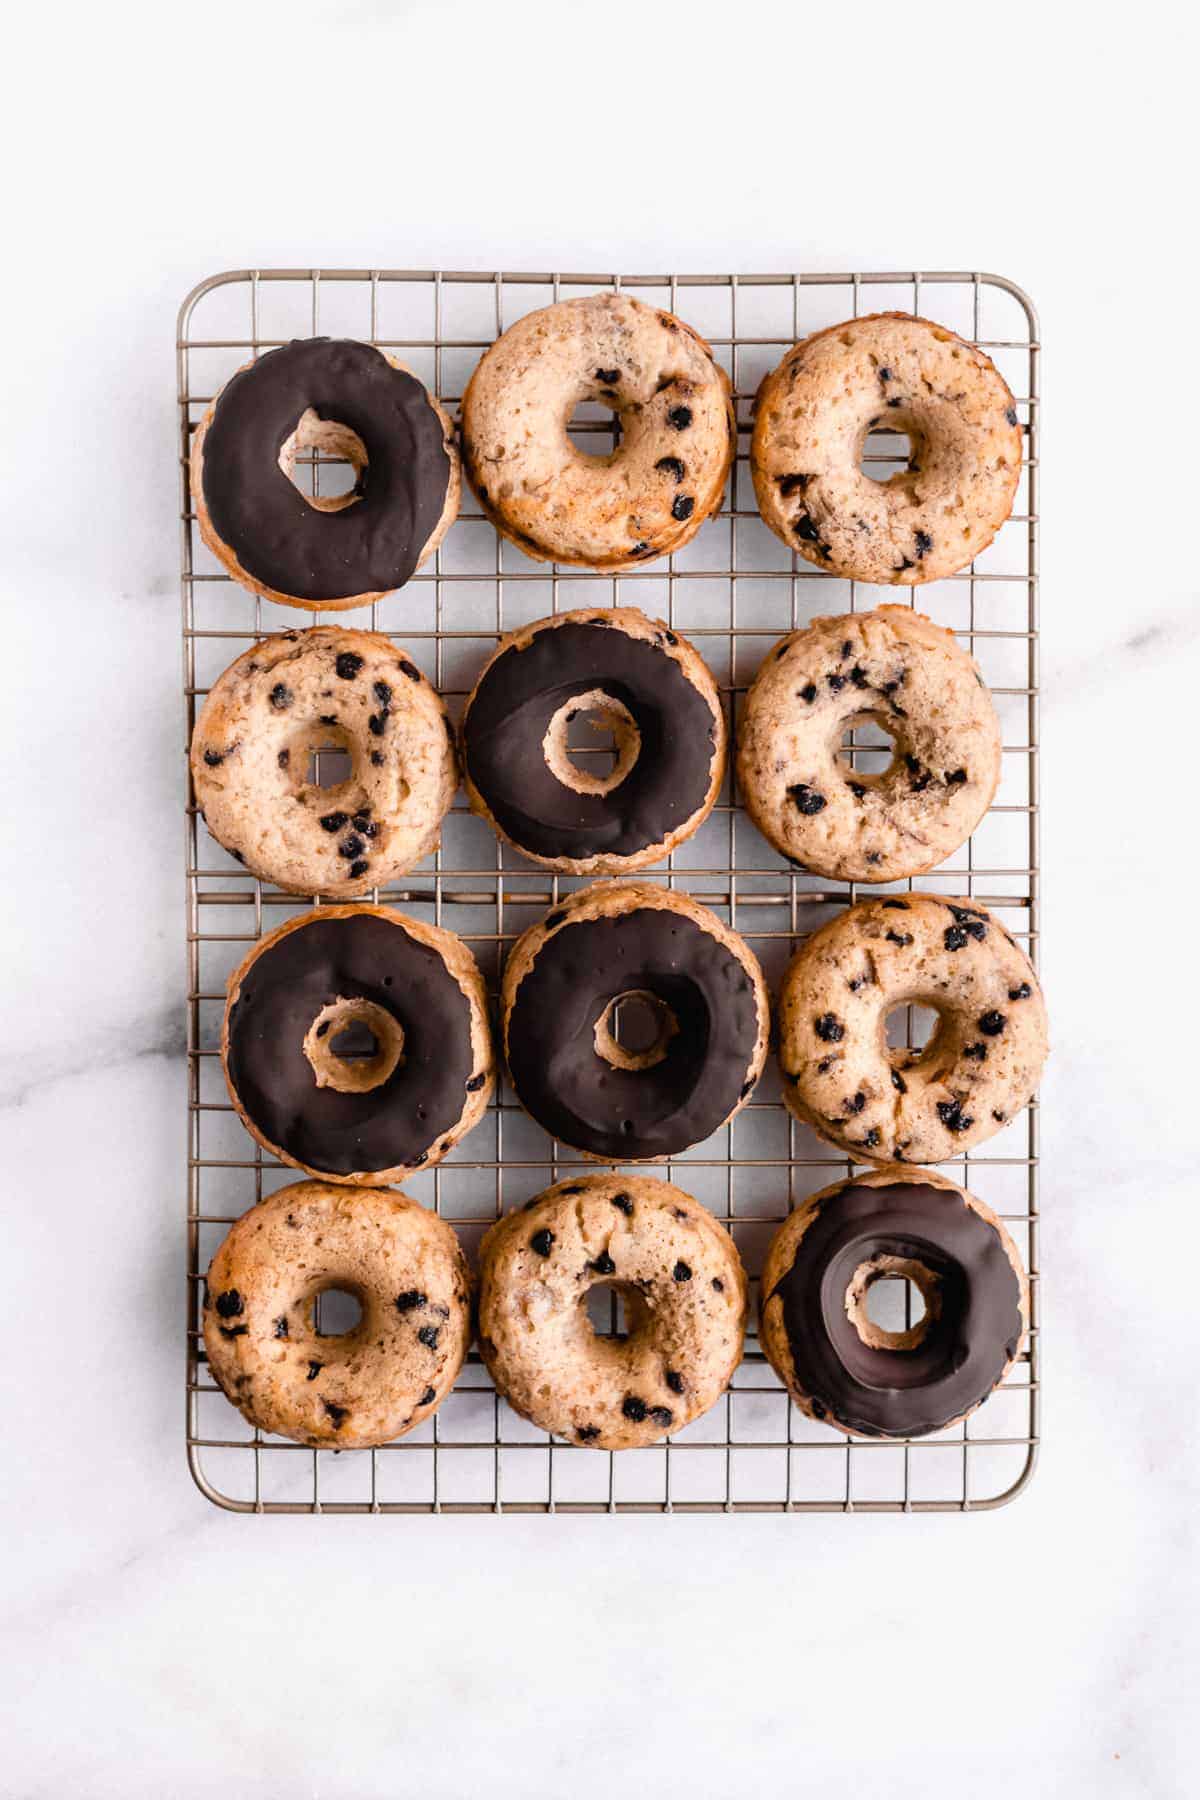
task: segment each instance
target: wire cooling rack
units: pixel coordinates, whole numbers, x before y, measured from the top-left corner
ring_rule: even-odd
[[[578,604],[636,604],[690,636],[716,673],[731,719],[770,644],[812,617],[909,599],[959,636],[979,660],[1002,715],[1004,772],[994,805],[968,845],[919,887],[984,900],[1036,959],[1038,934],[1037,325],[1031,302],[1011,281],[984,273],[630,275],[348,270],[263,270],[220,273],[199,284],[182,304],[176,345],[180,418],[183,662],[188,740],[208,686],[255,637],[302,623],[296,610],[264,603],[231,582],[200,542],[186,474],[191,434],[220,386],[241,363],[292,337],[323,333],[365,339],[399,356],[453,411],[483,349],[521,315],[562,298],[618,288],[677,313],[707,337],[734,384],[741,438],[723,511],[674,557],[619,576],[536,564],[496,535],[464,487],[464,509],[434,558],[400,593],[329,621],[383,631],[407,647],[457,715],[500,632]],[[319,1452],[252,1430],[218,1390],[206,1367],[200,1325],[203,1272],[230,1224],[263,1195],[299,1177],[257,1149],[231,1109],[221,1076],[219,1041],[226,978],[255,939],[307,905],[252,878],[209,837],[190,794],[187,812],[188,1150],[187,1444],[190,1468],[203,1493],[225,1509],[258,1513],[960,1511],[995,1508],[1019,1494],[1033,1471],[1039,1436],[1038,1127],[1036,1103],[981,1149],[940,1165],[1003,1216],[1031,1273],[1029,1346],[1005,1383],[963,1426],[912,1442],[850,1440],[793,1408],[751,1334],[729,1392],[710,1412],[655,1448],[604,1454],[550,1439],[507,1409],[474,1352],[441,1409],[407,1438],[373,1451]],[[840,581],[795,558],[760,521],[749,476],[748,435],[757,383],[797,338],[850,316],[883,310],[911,311],[947,325],[989,352],[1017,397],[1026,450],[1015,510],[992,546],[961,574],[913,591]],[[733,1236],[753,1278],[777,1223],[810,1193],[853,1168],[786,1113],[773,1058],[749,1106],[709,1140],[656,1170],[705,1202]],[[753,829],[728,784],[706,825],[662,866],[638,875],[688,890],[744,935],[761,960],[773,993],[795,945],[861,891],[793,871]],[[462,934],[494,987],[510,942],[577,882],[533,868],[468,813],[459,797],[436,856],[373,897]],[[404,1189],[451,1221],[470,1251],[492,1219],[584,1163],[531,1123],[504,1084],[484,1120],[439,1168],[412,1176]],[[905,464],[908,447],[894,435],[874,434],[863,457],[881,477]],[[887,762],[887,741],[868,727],[847,739],[847,758],[869,769]],[[316,492],[343,491],[353,476],[310,456],[300,476]],[[885,1326],[910,1322],[911,1289],[878,1283]],[[571,425],[585,449],[613,428],[609,414],[585,407]],[[888,1023],[896,1041],[923,1042],[931,1018],[910,1007]],[[616,1329],[615,1313],[592,1313],[597,1330]]]

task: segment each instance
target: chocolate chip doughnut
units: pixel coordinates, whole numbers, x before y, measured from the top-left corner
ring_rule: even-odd
[[[435,1410],[451,1389],[463,1363],[471,1335],[467,1264],[453,1231],[443,1220],[402,1194],[300,1181],[265,1198],[235,1223],[212,1259],[205,1288],[203,1331],[209,1369],[231,1402],[256,1428],[316,1447],[362,1448],[401,1438]],[[320,1335],[314,1325],[314,1301],[330,1289],[352,1294],[362,1308],[356,1326],[338,1335]]]
[[[624,293],[605,293],[561,302],[521,318],[485,353],[469,381],[462,407],[463,459],[469,482],[496,528],[534,559],[615,570],[630,569],[680,549],[719,508],[737,441],[729,382],[704,339],[673,315],[646,306]],[[611,407],[619,422],[622,442],[612,454],[588,455],[576,449],[567,433],[573,410],[584,401]]]
[[[726,732],[717,686],[697,651],[667,626],[632,608],[579,610],[543,619],[505,636],[485,666],[468,701],[462,727],[466,784],[471,807],[534,862],[573,873],[622,873],[662,859],[701,825],[716,800],[725,766]],[[567,747],[568,725],[582,713],[604,722],[612,732],[618,758],[610,774],[589,773],[573,761]]]
[[[956,573],[988,545],[1012,509],[1021,467],[1022,436],[1012,394],[988,356],[944,327],[903,313],[882,313],[828,328],[795,345],[759,388],[751,453],[754,487],[761,515],[777,536],[807,560],[840,577],[878,584],[920,584]],[[872,428],[907,434],[912,448],[909,468],[879,483],[860,469],[864,443]]]
[[[382,634],[319,626],[301,633],[290,632],[258,642],[223,672],[210,691],[192,737],[191,766],[197,801],[213,836],[254,873],[288,891],[342,898],[361,893],[408,870],[435,848],[458,780],[452,729],[440,698],[409,657]],[[309,778],[310,755],[317,748],[335,748],[350,754],[350,776],[336,786],[318,787]]]
[[[458,512],[461,480],[450,419],[413,373],[383,352],[363,343],[319,337],[291,342],[243,366],[220,391],[195,433],[191,458],[192,497],[203,541],[237,582],[262,597],[287,605],[333,610],[367,604],[404,585],[435,549]],[[342,458],[356,469],[354,490],[340,496],[305,497],[290,478],[296,457],[307,450]]]
[[[494,1224],[482,1240],[478,1331],[481,1351],[494,1385],[516,1411],[542,1429],[586,1447],[611,1450],[646,1446],[679,1429],[713,1405],[726,1388],[742,1354],[747,1308],[745,1273],[733,1241],[701,1204],[670,1183],[641,1177],[598,1175],[558,1183]],[[584,1297],[595,1287],[611,1289],[623,1299],[626,1327],[621,1335],[599,1336],[590,1324]]]
[[[455,934],[379,906],[331,906],[288,920],[256,945],[230,978],[222,1035],[222,1063],[234,1106],[256,1141],[285,1163],[330,1180],[358,1184],[396,1181],[413,1168],[433,1166],[479,1121],[495,1078],[483,980],[468,948]]]
[[[761,971],[749,947],[708,909],[681,892],[642,883],[598,883],[571,896],[518,939],[505,968],[501,995],[505,1049],[517,1098],[536,1121],[563,1143],[598,1159],[627,1162],[669,1157],[708,1137],[742,1107],[762,1070],[769,1027],[769,1006]],[[655,1036],[635,1050],[620,1042],[616,1006],[624,998],[651,1015]]]
[[[989,1138],[1028,1104],[1035,1091],[1047,1051],[1046,1013],[1036,975],[1024,952],[991,914],[976,902],[916,893],[861,900],[817,931],[800,947],[785,975],[779,1001],[779,1052],[786,1102],[794,1115],[854,1159],[937,1163]],[[888,1047],[883,1030],[888,1012],[909,1002],[937,1010],[938,1024],[923,1050]]]
[[[1029,1324],[1028,1285],[1015,1244],[989,1206],[933,1171],[891,1167],[841,1180],[811,1197],[778,1228],[769,1248],[761,1280],[759,1334],[762,1348],[796,1404],[807,1414],[855,1436],[916,1437],[944,1429],[971,1413],[1009,1373]],[[876,1280],[909,1279],[924,1299],[924,1316],[904,1331],[886,1331],[867,1316],[867,1293]]]
[[[775,646],[758,671],[741,714],[737,775],[743,800],[758,829],[781,854],[815,874],[842,881],[883,882],[915,875],[938,865],[968,838],[991,803],[1001,772],[1001,731],[994,707],[977,665],[948,632],[907,607],[886,604],[872,612],[816,619]],[[879,774],[856,770],[842,757],[842,733],[869,721],[883,727],[894,739],[892,763]]]

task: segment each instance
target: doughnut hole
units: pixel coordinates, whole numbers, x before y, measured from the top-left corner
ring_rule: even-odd
[[[835,753],[835,760],[845,778],[852,776],[864,785],[877,787],[895,767],[899,759],[898,743],[892,729],[882,713],[865,708],[842,721],[839,745]]]
[[[355,752],[348,732],[339,725],[327,725],[314,720],[300,725],[286,741],[287,760],[280,766],[284,780],[292,793],[315,792],[330,803],[344,797],[354,783],[355,771]],[[343,810],[352,811],[355,807],[347,805]]]
[[[341,1339],[356,1334],[362,1323],[365,1311],[360,1293],[353,1288],[336,1283],[315,1292],[310,1301],[312,1329],[317,1336],[327,1339]]]
[[[925,437],[919,425],[903,408],[887,409],[885,403],[883,412],[863,432],[858,460],[861,476],[880,486],[911,487],[921,472],[925,451]]]
[[[678,1020],[669,1006],[652,993],[644,990],[629,990],[610,1001],[596,1024],[594,1038],[597,1055],[615,1069],[641,1071],[654,1067],[665,1058],[671,1040],[679,1030]]]
[[[886,1254],[867,1259],[856,1268],[845,1293],[845,1311],[864,1345],[875,1350],[908,1351],[918,1347],[941,1312],[940,1285],[937,1275],[917,1259]],[[909,1322],[906,1326],[889,1305],[894,1296],[889,1292],[885,1311],[884,1290],[896,1290],[903,1306],[905,1287],[911,1290]]]
[[[404,1031],[398,1020],[383,1007],[362,998],[346,999],[340,997],[320,1009],[304,1038],[303,1049],[313,1071],[317,1086],[347,1093],[365,1093],[383,1085],[403,1060]]]
[[[886,1055],[892,1067],[899,1070],[911,1070],[931,1061],[937,1052],[944,1025],[943,1016],[939,1009],[915,999],[896,1003],[888,1010],[884,1023]]]
[[[590,392],[578,401],[566,422],[566,436],[575,454],[586,461],[606,466],[612,462],[622,443],[622,427],[618,409],[609,401]]]
[[[324,512],[340,511],[355,503],[361,494],[363,478],[368,466],[367,448],[353,429],[337,421],[321,419],[312,408],[308,408],[281,447],[278,460],[281,469],[311,507]]]
[[[620,1281],[597,1279],[581,1297],[580,1302],[592,1335],[601,1343],[616,1348],[622,1347],[641,1332],[649,1322],[650,1310],[643,1295],[636,1287]]]
[[[598,688],[568,699],[552,716],[541,746],[547,766],[559,782],[579,793],[603,795],[613,791],[626,778],[640,754],[641,736],[634,718],[622,702]]]

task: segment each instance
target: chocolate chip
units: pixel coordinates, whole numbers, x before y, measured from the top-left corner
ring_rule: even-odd
[[[1009,406],[1005,412],[1006,422],[1011,426],[1015,427],[1018,422],[1018,416],[1015,407]]]
[[[337,655],[335,665],[337,676],[346,681],[355,678],[361,669],[364,659],[358,654],[351,652],[342,652]]]
[[[349,1411],[347,1407],[339,1405],[327,1399],[323,1399],[322,1404],[335,1429],[339,1429],[348,1415]]]
[[[218,1315],[222,1318],[229,1318],[239,1316],[243,1311],[243,1299],[239,1291],[235,1288],[231,1288],[219,1294],[216,1300],[216,1308]]]
[[[673,1418],[672,1410],[663,1406],[656,1406],[649,1409],[649,1415],[652,1421],[665,1427],[671,1425]]]
[[[806,784],[800,783],[788,787],[787,792],[789,797],[803,816],[813,816],[821,812],[827,804],[826,797]]]
[[[886,934],[886,940],[894,943],[900,947],[906,947],[912,944],[914,940],[912,934],[902,933],[898,933],[890,929]]]
[[[436,1389],[432,1386],[428,1386],[424,1391],[417,1403],[418,1407],[423,1407],[431,1404],[436,1397]]]
[[[642,557],[654,554],[653,547],[644,540],[639,540],[632,547],[630,554],[634,557]]]
[[[382,736],[385,732],[387,715],[386,713],[371,714],[368,720],[368,726],[371,733],[376,736]]]
[[[866,673],[861,666],[856,664],[852,669],[850,673],[850,679],[856,688],[862,689],[869,686]]]
[[[467,1081],[465,1085],[467,1092],[477,1092],[485,1085],[486,1075],[483,1071],[470,1077]]]
[[[796,473],[777,477],[779,489],[782,497],[787,498],[798,492],[803,493],[806,488],[811,477],[807,474]]]
[[[543,1257],[548,1257],[555,1239],[555,1234],[547,1228],[543,1228],[533,1234],[530,1240],[530,1246],[537,1254]]]
[[[676,431],[681,431],[689,427],[693,421],[693,415],[691,409],[686,406],[678,406],[669,410],[667,414],[667,421]]]
[[[393,691],[387,683],[381,680],[376,680],[373,684],[373,693],[378,703],[385,712],[389,709],[393,696]]]
[[[681,483],[686,472],[684,463],[679,458],[671,456],[664,456],[658,460],[655,466],[657,471],[671,475],[677,484]]]
[[[619,381],[620,371],[616,369],[608,370],[598,368],[595,372],[595,379],[604,386],[614,386]]]
[[[933,540],[931,535],[923,530],[918,529],[915,534],[915,546],[918,559],[922,558],[933,548]]]
[[[415,683],[420,682],[422,678],[421,671],[409,659],[400,659],[398,663],[399,669],[406,678]],[[379,693],[379,688],[384,684],[376,684],[377,697],[384,698]],[[389,702],[391,697],[389,689],[388,696]],[[387,700],[383,704],[387,706]]]
[[[210,749],[205,749],[203,759],[206,766],[211,767],[216,767],[222,764],[225,758],[225,753]]]
[[[820,1060],[817,1065],[817,1074],[824,1074],[839,1061],[841,1060],[840,1056],[832,1055]],[[793,1080],[799,1081],[799,1075],[793,1077]]]
[[[885,383],[891,380],[893,377],[890,367],[883,366],[878,369],[878,377],[881,383]]]
[[[800,690],[800,696],[805,702],[810,704],[815,700],[817,693],[817,689],[815,685],[811,683]]]
[[[946,774],[945,781],[947,785],[960,785],[965,783],[968,778],[967,771],[963,768],[959,768]]]
[[[338,846],[338,855],[347,860],[358,859],[365,847],[363,839],[354,833],[350,833]]]
[[[953,1133],[960,1133],[970,1128],[974,1122],[973,1118],[962,1114],[962,1100],[956,1099],[946,1102],[938,1102],[936,1109],[940,1119],[947,1129]]]
[[[665,1373],[665,1381],[670,1390],[678,1395],[682,1395],[685,1390],[684,1378],[676,1371],[668,1369]]]
[[[281,1316],[274,1321],[274,1329],[273,1334],[275,1338],[287,1338],[289,1334],[288,1321],[286,1316]]]
[[[600,1435],[600,1428],[593,1425],[587,1425],[576,1428],[575,1436],[582,1442],[591,1442]]]
[[[672,1271],[674,1282],[683,1283],[691,1280],[693,1272],[690,1266],[682,1260],[677,1260]]]
[[[819,531],[807,513],[801,513],[795,522],[793,529],[796,536],[803,541],[815,543],[819,541]]]
[[[320,1361],[314,1360],[310,1360],[308,1364],[308,1371],[306,1379],[310,1381],[314,1380],[324,1366]]]
[[[825,1042],[832,1043],[841,1042],[845,1035],[844,1024],[831,1012],[827,1012],[814,1020],[814,1030],[818,1038]]]
[[[384,762],[384,758],[383,753],[377,750],[373,750],[370,755],[371,763],[376,766],[382,766]]]
[[[714,1277],[711,1282],[712,1289],[717,1292],[724,1292],[724,1284],[722,1279]]]
[[[397,1296],[395,1302],[396,1309],[402,1314],[427,1305],[427,1297],[424,1292],[417,1290],[406,1290]]]
[[[280,768],[284,769],[288,767],[290,760],[290,751],[286,748],[279,751],[277,757],[277,763]]]
[[[1028,982],[1022,982],[1018,987],[1008,990],[1008,997],[1010,1001],[1025,999],[1031,997],[1032,989]]]
[[[966,931],[959,924],[946,928],[944,935],[944,944],[946,949],[950,951],[957,951],[964,947],[968,940]]]
[[[439,1337],[439,1328],[432,1325],[426,1325],[419,1329],[417,1335],[419,1341],[431,1350],[436,1350]]]
[[[595,1274],[603,1276],[615,1273],[616,1265],[608,1251],[603,1251],[587,1265]]]
[[[611,1204],[626,1216],[632,1216],[634,1209],[633,1201],[627,1193],[622,1192],[611,1197]]]
[[[978,1027],[986,1036],[993,1037],[999,1036],[1003,1032],[1006,1022],[1006,1016],[997,1010],[991,1009],[983,1014],[978,1021]]]
[[[842,688],[846,685],[846,678],[839,673],[831,673],[827,678],[828,684],[833,692],[840,692]]]
[[[887,404],[889,408],[899,408],[903,403],[902,397],[893,397],[888,399]]]
[[[686,521],[691,515],[694,509],[695,502],[693,496],[681,495],[675,498],[671,509],[673,517],[678,521]]]
[[[647,1416],[647,1407],[644,1401],[634,1395],[626,1395],[622,1404],[622,1411],[625,1417],[634,1422],[644,1422]]]
[[[864,1110],[866,1103],[866,1097],[864,1093],[859,1091],[850,1099],[845,1102],[845,1110],[851,1114],[857,1114]]]
[[[343,811],[334,811],[320,817],[319,822],[324,830],[331,834],[338,832],[349,822],[347,814]]]
[[[896,1091],[903,1095],[907,1092],[907,1085],[897,1070],[891,1070],[891,1078],[892,1084]]]
[[[852,780],[848,780],[847,785],[858,800],[864,799],[867,790],[863,784]]]
[[[876,1128],[871,1128],[864,1137],[863,1144],[863,1148],[877,1148],[880,1142],[880,1131]]]
[[[667,642],[673,646],[677,646],[679,641],[678,637],[673,631],[668,629],[664,634]]]
[[[979,1061],[985,1060],[988,1053],[987,1046],[981,1042],[976,1042],[964,1047],[963,1054],[966,1058]]]
[[[351,864],[348,872],[350,878],[357,879],[367,872],[369,864],[365,858],[356,860]]]
[[[320,723],[327,726],[335,726],[339,723],[337,715],[333,714],[321,715],[319,719]]]
[[[359,811],[353,817],[352,822],[356,830],[366,838],[371,839],[377,837],[378,825],[370,819],[367,813]]]

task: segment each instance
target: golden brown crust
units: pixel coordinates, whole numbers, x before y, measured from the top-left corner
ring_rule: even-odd
[[[220,391],[210,404],[194,434],[189,463],[192,503],[203,542],[235,582],[255,595],[278,604],[314,612],[332,612],[370,605],[385,598],[390,589],[319,601],[295,597],[270,587],[245,570],[233,549],[218,535],[204,499],[203,478],[204,442],[221,397]],[[441,422],[450,471],[442,514],[418,556],[416,567],[420,568],[436,550],[458,514],[461,495],[461,461],[454,437],[454,424],[436,397],[426,390],[427,401]],[[408,366],[380,349],[391,367],[420,379]],[[253,358],[234,373],[253,365]]]
[[[438,954],[468,1001],[474,1068],[487,1076],[481,1088],[466,1094],[460,1118],[431,1145],[423,1168],[433,1167],[481,1120],[496,1082],[492,1040],[488,1020],[486,987],[476,961],[465,943],[453,933],[380,905],[328,905],[288,920],[257,942],[229,978],[221,1039],[222,1070],[233,1106],[252,1138],[280,1161],[328,1183],[365,1186],[386,1185],[412,1175],[407,1163],[388,1169],[339,1174],[309,1167],[269,1140],[246,1113],[229,1071],[230,1017],[244,980],[257,958],[291,932],[316,921],[370,915],[391,923]]]
[[[812,1399],[798,1382],[784,1321],[779,1285],[794,1263],[797,1247],[823,1201],[850,1185],[874,1188],[903,1184],[931,1186],[955,1193],[996,1232],[1018,1282],[1022,1334],[1013,1357],[1007,1361],[995,1385],[1005,1381],[1022,1352],[1029,1328],[1029,1283],[1017,1247],[994,1210],[968,1190],[933,1169],[892,1165],[845,1176],[808,1197],[777,1229],[769,1245],[760,1280],[758,1311],[758,1334],[761,1347],[795,1404],[806,1414],[851,1436],[868,1436],[813,1410]],[[974,1407],[946,1424],[947,1430],[963,1421]]]
[[[462,727],[464,744],[470,708],[489,669],[498,657],[514,649],[525,649],[539,633],[569,624],[597,623],[654,644],[664,655],[669,656],[707,702],[714,725],[708,790],[700,807],[665,838],[633,856],[543,857],[515,842],[497,821],[473,782],[463,757],[463,782],[471,811],[484,818],[495,832],[533,863],[562,872],[584,875],[628,874],[664,859],[703,824],[716,802],[725,773],[727,754],[727,730],[718,687],[706,663],[691,643],[661,620],[651,618],[637,608],[582,608],[544,618],[511,631],[502,638],[479,672],[464,710]],[[673,642],[663,640],[663,634],[670,630]]]

